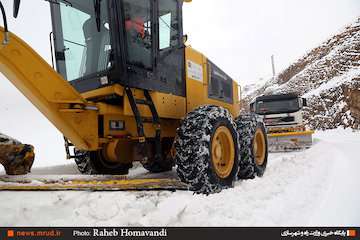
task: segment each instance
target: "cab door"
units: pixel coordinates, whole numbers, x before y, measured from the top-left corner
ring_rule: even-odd
[[[134,88],[152,90],[158,92],[180,96],[185,96],[184,65],[184,49],[182,27],[182,0],[120,0],[121,11],[122,27],[124,35],[123,42],[125,50],[124,55],[127,75],[125,85]]]
[[[180,96],[185,96],[184,65],[184,53],[183,32],[182,9],[182,1],[174,0],[158,0],[157,9],[156,8],[157,16],[158,41],[157,52],[157,59],[156,63],[157,77],[160,80],[161,84],[166,86],[165,92]]]

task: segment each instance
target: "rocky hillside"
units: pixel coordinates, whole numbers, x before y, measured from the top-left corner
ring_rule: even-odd
[[[308,98],[309,107],[305,112],[305,118],[309,126],[315,129],[332,129],[340,126],[351,127],[356,129],[360,129],[360,17],[355,23],[347,27],[340,33],[334,36],[325,42],[320,46],[314,49],[286,69],[275,78],[268,81],[261,87],[253,91],[248,91],[252,93],[246,96],[245,99],[248,103],[255,97],[264,94],[282,93],[295,92]]]

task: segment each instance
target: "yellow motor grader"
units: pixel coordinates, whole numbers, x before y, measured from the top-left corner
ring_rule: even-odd
[[[235,180],[263,175],[267,162],[267,141],[264,125],[251,115],[240,116],[240,88],[236,82],[206,57],[186,44],[186,36],[183,32],[182,5],[192,0],[49,0],[53,29],[51,40],[54,66],[52,67],[21,39],[9,31],[6,22],[6,12],[1,4],[5,27],[1,29],[0,70],[43,114],[65,137],[66,152],[69,159],[74,159],[81,173],[91,175],[127,175],[134,162],[139,162],[151,173],[169,172],[175,166],[180,181],[193,191],[200,193],[212,193],[233,185]],[[92,190],[121,189],[135,189],[163,187],[162,182],[173,184],[175,180],[137,179],[135,188],[129,186],[131,180],[120,180],[115,176],[102,182],[100,187],[89,180],[84,188]],[[71,186],[44,186],[2,184],[0,190],[22,190],[81,189],[81,183],[71,180]],[[18,17],[20,1],[15,0],[13,15]]]

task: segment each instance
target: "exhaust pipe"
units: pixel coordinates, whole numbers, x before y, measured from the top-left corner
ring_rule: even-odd
[[[16,18],[18,17],[19,10],[20,4],[20,0],[14,0],[13,9],[13,17]]]

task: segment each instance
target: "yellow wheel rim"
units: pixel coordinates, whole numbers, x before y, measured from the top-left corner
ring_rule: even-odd
[[[255,133],[254,141],[253,144],[253,148],[255,157],[255,161],[257,165],[257,166],[261,166],[265,163],[266,147],[265,136],[262,130],[261,129],[257,129],[257,130]]]
[[[229,129],[224,126],[220,126],[216,131],[213,137],[211,148],[213,166],[214,166],[216,174],[221,178],[227,178],[231,174],[234,164],[235,154],[235,150],[234,146],[235,146],[233,137]]]

